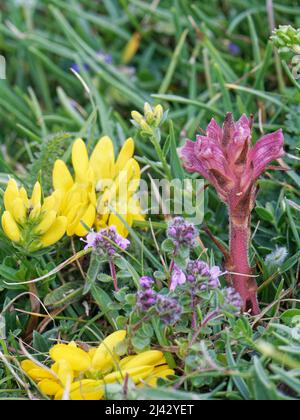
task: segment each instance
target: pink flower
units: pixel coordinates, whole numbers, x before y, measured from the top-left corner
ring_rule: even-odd
[[[271,162],[278,159],[284,155],[283,145],[284,141],[282,130],[267,135],[261,138],[253,147],[251,143],[251,136],[252,120],[243,115],[238,122],[234,122],[232,114],[227,114],[222,129],[213,118],[206,130],[206,136],[198,135],[195,142],[187,141],[186,145],[180,150],[180,155],[187,171],[192,173],[197,172],[209,181],[216,189],[223,201],[228,203],[230,194],[235,194],[237,198],[243,194],[240,193],[247,192],[253,186],[258,178],[267,168]]]
[[[175,264],[172,273],[170,289],[172,291],[174,291],[178,285],[182,285],[186,283],[186,276],[184,272]]]
[[[257,300],[257,286],[249,260],[248,250],[251,234],[250,230],[251,224],[251,213],[254,207],[257,193],[257,181],[271,162],[278,159],[284,155],[283,145],[284,141],[282,130],[264,136],[253,146],[251,139],[252,120],[243,115],[239,121],[235,122],[231,113],[227,113],[222,129],[213,118],[206,130],[206,136],[198,135],[195,142],[188,140],[186,144],[179,152],[186,170],[192,173],[197,172],[209,181],[214,187],[223,201],[228,205],[230,222],[230,255],[226,252],[226,268],[229,273],[228,281],[240,295],[243,301],[243,310],[250,311],[254,315],[259,313],[259,306]],[[220,274],[215,271],[216,277]]]

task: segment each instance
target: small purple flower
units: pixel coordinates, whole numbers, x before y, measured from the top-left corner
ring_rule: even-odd
[[[198,261],[191,261],[188,263],[187,270],[187,280],[192,283],[195,283],[199,277],[205,278],[210,276],[210,270],[209,266],[205,262],[197,260]]]
[[[185,284],[187,279],[185,274],[175,263],[172,273],[170,289],[172,291],[174,291],[178,285],[182,285]]]
[[[107,64],[112,64],[113,62],[113,58],[111,54],[107,54],[100,50],[96,52],[96,57],[98,58],[102,61]],[[82,67],[78,64],[77,63],[73,63],[71,66],[71,69],[78,73],[82,70],[82,68],[87,71],[91,70],[91,68],[89,64],[85,63],[83,63]]]
[[[228,45],[228,50],[231,55],[235,56],[239,56],[241,53],[241,48],[236,44],[232,42],[231,41]]]
[[[240,313],[240,312],[243,307],[243,301],[239,293],[237,293],[235,289],[230,287],[225,289],[224,288],[224,292],[225,304],[230,306],[236,308],[238,313]]]
[[[145,276],[140,278],[140,284],[141,288],[147,290],[145,289],[150,289],[154,283],[154,280],[150,277]]]
[[[208,265],[208,264],[202,261],[190,261],[187,267],[187,280],[196,286],[200,282],[200,291],[216,289],[220,287],[220,283],[219,278],[222,273],[219,267],[215,266],[211,268]]]
[[[181,306],[176,299],[171,298],[166,296],[163,296],[159,295],[157,300],[156,309],[160,318],[164,323],[168,325],[172,325],[176,323],[180,318],[182,314],[183,310]]]
[[[144,290],[142,290],[137,293],[137,306],[142,312],[146,312],[151,308],[157,303],[157,296],[158,296],[156,292],[150,288]]]
[[[93,248],[100,256],[107,255],[110,257],[114,256],[120,249],[125,250],[130,246],[130,241],[129,241],[118,234],[115,226],[108,227],[110,228],[100,230],[99,232],[90,232],[87,236],[85,242],[86,244],[85,249]]]
[[[174,244],[177,249],[182,246],[186,246],[191,247],[195,245],[195,242],[198,235],[198,232],[194,225],[188,222],[182,217],[176,217],[170,222],[167,230],[167,234],[169,238],[173,240]]]

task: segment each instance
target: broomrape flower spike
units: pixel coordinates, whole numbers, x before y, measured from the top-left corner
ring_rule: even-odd
[[[105,136],[97,144],[90,157],[85,144],[82,139],[77,139],[74,143],[72,150],[72,162],[74,170],[74,177],[70,172],[65,163],[60,160],[56,161],[53,172],[53,180],[54,190],[62,192],[63,198],[60,208],[60,213],[66,217],[68,222],[67,231],[68,236],[76,235],[82,237],[88,234],[88,230],[95,226],[97,230],[115,225],[119,234],[124,237],[128,236],[128,231],[117,215],[121,215],[130,227],[135,220],[144,220],[139,201],[135,196],[139,186],[141,175],[139,164],[133,157],[134,151],[134,141],[130,138],[126,141],[116,161],[113,143],[109,137]]]
[[[5,211],[2,216],[2,227],[7,237],[13,242],[29,252],[34,252],[53,245],[63,237],[66,231],[67,219],[63,216],[59,216],[59,209],[62,197],[60,193],[56,192],[43,200],[42,188],[39,182],[35,183],[31,198],[28,198],[27,192],[23,187],[19,188],[17,182],[12,178],[8,183],[4,196],[4,201]]]
[[[251,213],[254,207],[257,194],[257,181],[271,162],[278,159],[284,155],[283,145],[284,141],[282,130],[265,136],[252,147],[251,138],[252,119],[248,119],[244,114],[238,122],[234,121],[232,114],[228,112],[222,129],[213,118],[207,129],[206,136],[199,135],[195,142],[187,141],[186,145],[179,151],[186,170],[192,173],[197,172],[209,181],[214,187],[223,201],[228,205],[230,220],[230,258],[227,258],[226,265],[228,272],[237,274],[230,274],[228,279],[230,283],[240,295],[243,301],[243,309],[249,311],[254,315],[259,313],[259,306],[257,300],[257,286],[252,274],[248,254],[250,237]]]
[[[82,350],[73,342],[69,344],[58,344],[50,349],[49,355],[54,362],[50,369],[44,368],[30,360],[26,360],[21,363],[22,368],[30,378],[36,382],[40,391],[44,394],[56,400],[61,400],[67,395],[70,400],[100,400],[104,398],[106,385],[116,383],[123,384],[129,377],[137,387],[145,386],[156,387],[159,378],[166,379],[174,374],[174,370],[170,369],[162,352],[154,350],[147,351],[136,355],[121,357],[120,353],[126,337],[126,331],[120,330],[110,335],[96,348],[91,348],[87,351]]]

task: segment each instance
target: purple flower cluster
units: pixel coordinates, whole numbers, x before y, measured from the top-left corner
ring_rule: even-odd
[[[157,303],[157,294],[152,288],[154,281],[152,278],[148,277],[143,277],[140,279],[140,283],[141,289],[137,295],[137,305],[139,309],[143,312],[146,312]]]
[[[195,242],[198,235],[198,232],[194,225],[188,222],[182,217],[175,217],[169,224],[167,231],[167,236],[173,241],[175,246],[177,250],[183,246],[191,247],[195,245]]]
[[[154,291],[153,288],[154,280],[149,277],[141,277],[140,282],[141,289],[137,295],[137,306],[139,310],[146,313],[149,309],[154,308],[162,321],[166,324],[173,324],[179,320],[182,313],[182,308],[176,299],[171,298],[167,296],[163,296]]]
[[[224,290],[225,305],[228,305],[237,309],[238,314],[239,313],[243,307],[243,301],[239,293],[233,288],[230,287],[225,289]]]
[[[219,279],[222,273],[219,267],[215,266],[215,267],[210,268],[208,264],[202,261],[189,261],[187,268],[187,280],[195,286],[200,283],[200,291],[215,289],[219,288],[221,285]]]
[[[159,316],[162,321],[163,322],[168,325],[172,325],[179,321],[183,311],[181,306],[176,299],[171,298],[167,296],[163,296],[159,295],[157,302],[156,309]]]
[[[130,242],[117,233],[117,230],[115,226],[108,227],[110,228],[103,229],[98,232],[90,232],[84,241],[86,244],[85,249],[93,248],[98,254],[102,256],[106,255],[111,258],[120,250],[125,250],[130,246]]]

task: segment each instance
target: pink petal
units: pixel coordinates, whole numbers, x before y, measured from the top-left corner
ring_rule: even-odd
[[[208,137],[214,140],[218,143],[220,144],[222,139],[223,133],[222,129],[217,123],[215,120],[216,119],[212,119],[208,126],[206,131],[207,137]]]
[[[248,165],[251,165],[253,172],[253,177],[256,179],[266,170],[268,165],[273,161],[278,159],[284,155],[284,151],[283,147],[284,143],[284,137],[281,129],[273,133],[265,136],[257,142],[255,146],[251,150],[249,154]]]
[[[178,149],[178,154],[181,159],[186,170],[191,173],[197,172],[198,173],[204,177],[208,179],[210,178],[209,175],[207,168],[203,162],[199,160],[196,154],[195,149],[196,143],[189,140],[188,140],[184,146],[182,148]]]

